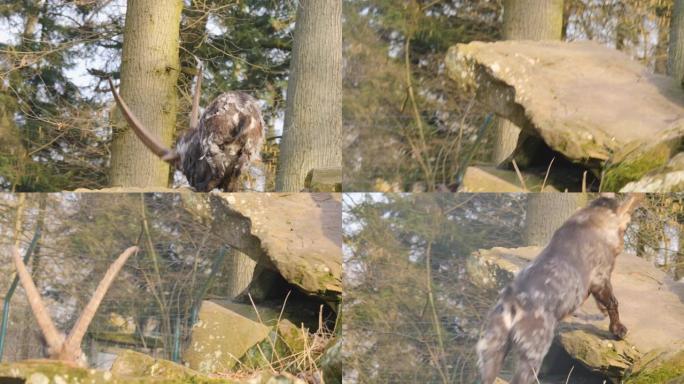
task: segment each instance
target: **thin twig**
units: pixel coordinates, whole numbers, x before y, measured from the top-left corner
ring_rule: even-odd
[[[512,163],[513,164],[517,177],[518,175],[519,180],[524,191],[527,192],[528,190],[525,183],[524,179],[519,169],[515,160],[513,158]]]
[[[566,379],[565,384],[568,384],[569,382],[569,380],[574,369],[574,365],[573,365],[570,370]]]
[[[544,192],[544,191],[548,177],[549,176],[552,165],[555,159],[555,157],[553,157],[549,164],[542,184],[540,192]]]

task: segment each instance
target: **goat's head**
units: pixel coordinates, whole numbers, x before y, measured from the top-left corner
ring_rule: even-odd
[[[644,199],[645,199],[646,195],[642,193],[632,193],[626,200],[622,201],[617,209],[616,213],[620,221],[620,231],[624,232],[631,220],[632,213],[638,208]]]
[[[234,191],[237,187],[237,180],[243,169],[253,160],[259,159],[261,147],[264,139],[264,124],[257,101],[249,95],[239,92],[227,92],[214,99],[200,119],[199,112],[199,105],[202,77],[202,69],[200,65],[192,99],[192,106],[189,129],[179,138],[174,149],[169,149],[150,133],[133,113],[114,87],[112,80],[108,79],[112,94],[125,119],[138,138],[157,156],[173,165],[185,175],[192,187],[199,191],[208,191],[214,188],[220,188],[226,191]]]
[[[19,279],[26,292],[29,304],[44,337],[47,347],[47,358],[58,360],[76,366],[83,367],[87,366],[87,360],[81,348],[81,343],[96,312],[106,293],[120,270],[131,255],[137,251],[138,247],[128,247],[109,268],[100,282],[93,295],[68,335],[63,333],[58,330],[51,319],[41,296],[20,256],[18,249],[14,249],[13,257]]]

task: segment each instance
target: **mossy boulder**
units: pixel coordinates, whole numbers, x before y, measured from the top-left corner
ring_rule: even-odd
[[[308,329],[303,329],[286,319],[281,319],[277,325],[279,336],[291,352],[296,353],[304,351],[308,336]]]
[[[645,174],[638,180],[630,182],[623,186],[620,191],[623,192],[635,192],[637,191],[655,193],[667,193],[684,191],[684,153],[679,153],[668,161],[667,165],[660,167]]]
[[[289,348],[275,330],[272,330],[265,339],[247,350],[240,360],[242,364],[241,365],[249,369],[259,369],[269,367],[273,362],[277,361],[290,354]]]
[[[11,363],[0,363],[0,383],[55,384],[140,384],[148,383],[163,384],[306,384],[301,380],[287,373],[275,374],[267,370],[254,373],[250,377],[231,378],[226,374],[210,377],[188,368],[170,361],[154,358],[145,354],[127,350],[118,356],[111,371],[75,367],[58,361],[46,360],[34,360]]]
[[[84,368],[75,367],[58,361],[44,360],[29,360],[20,362],[0,364],[0,383],[6,382],[11,383],[10,379],[20,379],[32,384],[52,384],[81,383],[98,384],[109,383],[113,384],[126,383],[129,381],[117,378],[110,372]]]
[[[323,376],[326,384],[341,384],[342,382],[343,365],[342,350],[342,338],[339,337],[328,345],[320,360],[320,365],[323,372]]]
[[[637,147],[642,144],[638,142],[634,144],[637,148],[631,149],[624,154],[618,153],[614,156],[613,161],[617,164],[606,169],[604,179],[602,185],[602,189],[608,191],[618,191],[629,183],[638,180],[651,171],[659,169],[667,164],[675,149],[674,143],[665,142],[655,145],[643,148]],[[639,192],[645,192],[645,190],[639,190]]]
[[[562,326],[559,331],[556,339],[566,352],[576,360],[592,370],[614,378],[622,377],[631,366],[640,356],[639,352],[631,345],[625,341],[621,340],[614,340],[606,333],[604,334],[605,338],[597,337],[596,332],[590,332],[585,329],[577,329],[572,326]]]
[[[155,379],[181,383],[185,382],[200,383],[236,383],[236,382],[224,379],[209,378],[194,370],[168,360],[158,359],[145,354],[130,350],[126,350],[118,355],[112,366],[110,371],[112,375],[118,378],[134,379],[138,378],[148,380]]]
[[[42,360],[35,360],[0,364],[0,383],[15,383],[24,382],[28,384],[117,384],[141,384],[145,383],[176,384],[188,383],[201,384],[240,384],[240,381],[218,378],[211,378],[201,375],[169,361],[159,360],[136,352],[128,351],[123,358],[133,367],[126,374],[120,375],[113,371],[105,371],[93,369],[75,367],[58,361]],[[124,363],[120,362],[119,367]]]
[[[671,349],[657,349],[650,352],[643,356],[632,368],[630,373],[625,381],[625,384],[649,384],[653,383],[674,384],[684,384],[684,344]]]
[[[304,353],[309,336],[308,329],[304,329],[304,332],[287,319],[281,319],[273,327],[267,338],[249,349],[241,359],[243,366],[253,369],[260,369],[270,367],[272,363],[281,359],[286,356],[297,355]]]

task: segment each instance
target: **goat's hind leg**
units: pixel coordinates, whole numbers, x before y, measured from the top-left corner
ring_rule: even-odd
[[[477,344],[478,365],[480,370],[482,380],[482,384],[493,384],[498,374],[501,369],[504,359],[509,349],[510,343],[509,335],[510,331],[512,314],[505,307],[503,303],[499,302],[490,313],[483,333]]]
[[[542,310],[535,310],[537,311],[525,313],[523,317],[517,322],[512,331],[512,343],[518,355],[518,361],[515,373],[513,378],[510,384],[528,384],[537,383],[537,379],[543,360],[549,349],[553,340],[556,321],[552,314],[546,313]]]

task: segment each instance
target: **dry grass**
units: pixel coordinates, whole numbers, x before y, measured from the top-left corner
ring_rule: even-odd
[[[328,345],[335,341],[336,336],[334,330],[329,329],[323,320],[323,308],[322,304],[319,311],[318,328],[312,332],[300,324],[298,339],[303,342],[303,347],[299,350],[290,346],[284,338],[278,332],[275,341],[270,335],[267,339],[272,352],[265,351],[258,345],[256,346],[262,359],[267,363],[260,367],[252,367],[236,359],[236,368],[231,372],[222,373],[215,376],[231,379],[243,379],[257,376],[264,371],[268,371],[273,374],[282,375],[286,377],[295,377],[307,383],[314,384],[324,384],[323,374],[320,365],[320,360]],[[278,330],[289,294],[285,299],[278,320],[273,328]],[[279,356],[277,345],[287,345],[288,355]],[[259,322],[265,325],[254,302],[250,295],[250,300]]]

